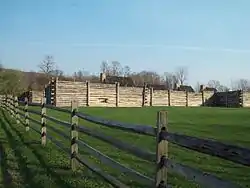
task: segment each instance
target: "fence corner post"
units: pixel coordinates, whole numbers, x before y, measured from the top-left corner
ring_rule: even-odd
[[[29,119],[28,104],[28,97],[25,97],[25,105],[24,109],[25,115],[25,130],[28,131],[29,131]]]
[[[164,134],[168,131],[167,126],[167,111],[160,111],[158,112],[157,113],[157,132],[156,139],[157,143],[156,152],[156,167],[155,186],[157,188],[166,188],[167,186],[167,171],[166,162],[165,162],[168,158],[168,142],[165,137]]]
[[[78,143],[77,145],[78,135],[77,129],[78,123],[78,116],[76,114],[78,110],[78,101],[76,100],[72,100],[71,103],[71,160],[70,158],[71,167],[72,171],[76,171],[77,170],[78,162],[76,158],[76,157],[78,153]]]
[[[46,108],[45,106],[46,102],[46,98],[42,97],[41,104],[41,145],[44,146],[46,145]]]
[[[16,123],[19,124],[20,122],[19,112],[18,103],[18,97],[16,96],[14,97],[15,109],[15,113]]]

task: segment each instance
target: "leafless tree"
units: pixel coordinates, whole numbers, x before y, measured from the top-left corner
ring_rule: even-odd
[[[249,80],[245,79],[241,79],[234,81],[232,84],[232,88],[235,90],[237,90],[250,91],[250,84]]]
[[[210,80],[208,83],[208,87],[214,88],[217,89],[221,86],[220,81],[216,80]]]
[[[102,61],[100,68],[101,73],[104,73],[108,75],[110,71],[109,68],[108,62],[106,61]]]
[[[210,80],[208,83],[208,85],[209,87],[214,88],[218,91],[224,92],[225,91],[229,91],[229,88],[228,87],[221,84],[220,81],[216,80]]]
[[[43,61],[38,65],[40,69],[41,72],[45,74],[46,74],[47,77],[50,77],[55,69],[55,63],[53,59],[53,56],[51,56],[47,55]]]
[[[174,86],[178,83],[178,79],[176,75],[175,74],[166,72],[165,74],[164,72],[165,79],[165,83],[169,89],[174,89]]]
[[[111,70],[111,75],[114,76],[121,76],[123,71],[122,68],[121,64],[117,61],[112,61],[112,64],[110,68]]]
[[[187,67],[178,67],[175,74],[180,84],[183,85],[185,81],[187,81],[188,74],[188,70]]]
[[[61,76],[62,78],[64,74],[62,70],[58,69],[56,69],[52,71],[51,75],[57,77],[61,78]]]
[[[195,92],[200,92],[200,88],[201,84],[198,82],[197,82],[194,88]]]
[[[125,66],[123,69],[123,72],[125,77],[129,77],[131,73],[131,70],[129,66]]]

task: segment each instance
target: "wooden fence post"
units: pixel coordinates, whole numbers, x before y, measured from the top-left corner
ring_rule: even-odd
[[[18,98],[16,95],[14,99],[15,101],[14,100],[15,104],[15,113],[16,123],[19,124],[20,122],[19,112],[18,105]]]
[[[14,97],[12,94],[11,98],[10,103],[11,101],[11,114],[12,118],[15,118],[15,114],[14,101]]]
[[[59,80],[57,76],[54,82],[54,106],[57,106],[57,96],[58,84],[58,80]]]
[[[28,97],[25,97],[25,105],[24,109],[25,113],[25,130],[28,131],[29,131],[29,119],[28,104]]]
[[[8,100],[9,114],[10,112],[11,117],[13,117],[12,112],[12,97],[13,96],[9,95]]]
[[[171,106],[171,92],[169,88],[168,91],[168,106]]]
[[[150,106],[153,106],[153,87],[151,87],[150,90]]]
[[[120,106],[119,105],[119,84],[120,86],[119,82],[116,82],[116,107]]]
[[[205,106],[204,95],[204,85],[200,85],[200,89],[202,100],[201,98],[202,102],[202,106]]]
[[[157,139],[156,156],[156,160],[157,164],[156,171],[155,184],[156,188],[166,188],[167,186],[167,169],[165,165],[164,167],[164,160],[168,158],[168,142],[167,140],[163,140],[162,137],[163,133],[168,131],[167,128],[167,112],[165,111],[159,111],[157,114],[157,136],[156,141]]]
[[[78,138],[77,125],[78,127],[78,115],[77,117],[76,113],[78,109],[78,102],[76,100],[72,100],[71,103],[71,167],[72,171],[76,171],[77,170],[78,162],[75,157],[78,153],[78,146],[77,142]]]
[[[8,95],[6,95],[5,101],[5,105],[6,107],[8,113],[9,111],[9,102]]]
[[[189,94],[187,90],[186,92],[186,107],[190,106],[189,105],[189,95],[187,94]]]
[[[86,106],[90,106],[90,86],[89,81],[86,81]]]
[[[46,108],[45,106],[46,102],[46,98],[42,97],[41,104],[42,105],[41,112],[41,142],[42,146],[45,146],[46,144],[46,116],[45,118],[46,114]]]
[[[7,94],[6,96],[5,103],[6,109],[7,107],[7,112],[10,113],[9,104],[9,99]]]

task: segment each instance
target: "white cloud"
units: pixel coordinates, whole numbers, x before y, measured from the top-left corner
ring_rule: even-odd
[[[117,48],[124,47],[145,48],[158,48],[175,49],[179,50],[196,51],[208,51],[221,52],[225,52],[242,53],[250,53],[250,49],[241,49],[223,48],[208,48],[197,46],[193,46],[177,45],[173,45],[155,44],[123,44],[105,43],[81,43],[77,44],[72,44],[73,46],[92,47],[119,47]]]
[[[52,45],[67,45],[75,47],[93,47],[91,48],[106,47],[125,48],[159,48],[172,49],[188,51],[195,51],[214,52],[219,52],[238,53],[245,53],[250,54],[250,49],[222,48],[209,48],[198,46],[193,46],[177,45],[157,44],[132,44],[112,43],[52,43]],[[29,45],[48,45],[48,43],[51,45],[51,42],[50,42],[46,43],[40,42],[30,42]]]

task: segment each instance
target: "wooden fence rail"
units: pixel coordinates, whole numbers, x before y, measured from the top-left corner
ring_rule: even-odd
[[[168,142],[170,142],[189,149],[214,156],[247,166],[250,166],[250,149],[218,142],[213,140],[204,139],[168,132],[168,119],[166,111],[161,111],[157,113],[157,128],[147,125],[139,125],[131,124],[108,120],[99,117],[95,117],[84,113],[78,112],[77,105],[77,101],[72,101],[71,110],[64,108],[60,108],[50,105],[45,105],[45,99],[41,99],[41,103],[28,103],[27,98],[24,102],[17,101],[16,97],[9,96],[1,101],[1,106],[7,110],[13,118],[17,119],[17,123],[21,122],[25,127],[26,131],[32,130],[41,135],[41,145],[46,146],[46,139],[50,139],[57,146],[63,151],[67,153],[71,156],[71,167],[73,171],[77,170],[79,163],[85,166],[103,178],[114,187],[126,188],[129,187],[111,175],[107,174],[95,165],[91,163],[79,155],[78,151],[78,147],[84,147],[90,155],[92,155],[99,159],[101,162],[125,173],[135,180],[150,187],[162,188],[171,187],[167,183],[167,174],[168,169],[181,175],[188,179],[196,182],[204,187],[210,187],[231,188],[240,186],[228,181],[217,177],[213,175],[185,165],[176,163],[168,158]],[[98,139],[143,159],[151,163],[155,164],[156,172],[154,178],[146,176],[114,160],[97,150],[78,138],[78,133],[83,133]],[[108,127],[145,135],[156,137],[156,152],[154,153],[129,144],[125,142],[107,135],[98,131],[79,124],[78,118],[94,123]],[[49,116],[46,112],[46,108],[70,114],[72,115],[69,122],[63,121]],[[56,140],[52,137],[47,129],[51,130],[61,136],[71,141],[71,148],[67,148],[61,143]],[[71,136],[70,136],[57,128],[48,124],[45,120],[49,120],[71,131]],[[31,118],[29,114],[35,114],[41,116],[41,121]],[[37,106],[41,108],[40,111],[29,109],[29,106]],[[41,126],[40,130],[34,126],[30,126],[30,122]]]

